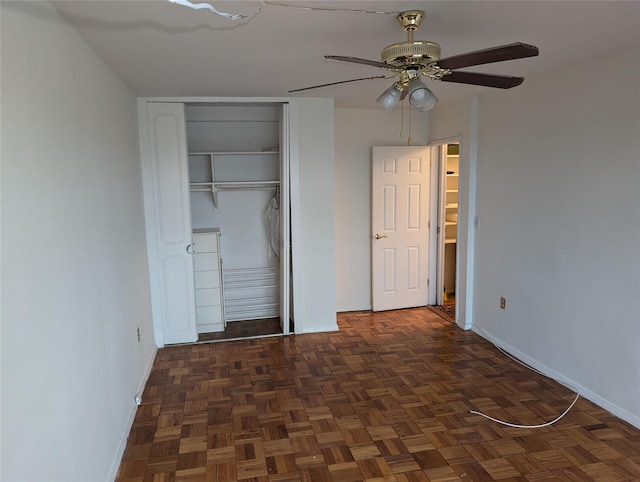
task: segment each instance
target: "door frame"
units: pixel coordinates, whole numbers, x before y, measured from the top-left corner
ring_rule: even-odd
[[[436,223],[437,228],[430,231],[431,252],[429,257],[436,262],[431,263],[429,278],[434,281],[429,284],[429,304],[435,306],[438,302],[438,287],[442,285],[441,279],[443,275],[442,269],[444,252],[443,234],[444,226],[441,227],[444,197],[442,192],[444,165],[446,158],[446,146],[450,144],[458,144],[462,150],[462,140],[460,136],[437,140],[430,143],[432,159],[432,176],[431,217]],[[459,258],[463,248],[462,244],[467,242],[461,237],[460,220],[463,216],[459,215],[465,208],[460,201],[459,196],[456,252],[456,286],[459,286],[459,281],[461,276]],[[464,301],[456,294],[456,323],[458,320],[459,308]],[[460,194],[461,179],[459,179],[458,189]],[[460,177],[463,173],[460,167]]]
[[[291,322],[290,308],[292,295],[291,288],[291,225],[290,221],[291,215],[290,201],[291,197],[290,186],[290,151],[290,107],[288,103],[281,103],[280,108],[280,153],[279,157],[280,169],[280,272],[280,324],[283,336],[289,335]]]
[[[287,294],[283,297],[288,299],[287,310],[295,328],[296,307],[300,305],[293,302],[299,294],[299,289],[293,281],[299,273],[300,263],[295,262],[296,250],[291,248],[300,237],[300,215],[295,203],[299,201],[299,166],[297,116],[297,100],[290,98],[263,98],[251,97],[247,98],[205,97],[151,97],[138,99],[138,123],[140,146],[141,176],[146,227],[148,267],[150,278],[150,300],[153,323],[154,337],[157,347],[165,347],[165,340],[161,302],[162,297],[158,296],[162,291],[161,280],[159,275],[155,212],[155,188],[153,184],[151,150],[149,134],[149,120],[147,110],[148,103],[181,103],[185,105],[195,103],[214,104],[218,103],[233,104],[280,104],[283,110],[288,106],[288,130],[289,146],[284,160],[288,160],[288,181],[284,186],[281,179],[281,194],[284,188],[290,193],[288,197],[290,205],[289,235],[287,240],[289,244],[291,276],[284,277],[291,284],[286,289]],[[198,341],[196,332],[194,341]]]

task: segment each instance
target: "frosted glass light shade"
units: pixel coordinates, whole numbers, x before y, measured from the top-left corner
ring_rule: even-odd
[[[387,89],[378,97],[377,102],[386,109],[391,110],[399,103],[402,92],[402,87],[399,83],[395,83]]]
[[[420,79],[413,79],[409,84],[408,89],[409,103],[421,111],[427,111],[434,107],[438,101],[437,97],[426,86]]]

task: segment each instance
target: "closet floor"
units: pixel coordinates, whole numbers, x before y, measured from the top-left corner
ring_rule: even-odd
[[[514,362],[472,331],[463,331],[425,308],[374,313],[358,312],[338,314],[339,331],[206,344],[176,346],[159,349],[132,426],[117,482],[230,482],[347,482],[351,481],[426,482],[542,481],[617,482],[640,480],[640,431],[582,397],[561,421],[538,430],[507,427],[468,412],[473,409],[520,424],[538,424],[559,416],[575,398],[570,390]]]
[[[228,322],[224,332],[204,333],[200,334],[198,338],[198,342],[204,342],[256,337],[261,336],[277,335],[282,333],[279,318],[272,318],[268,319],[248,320],[233,322]]]

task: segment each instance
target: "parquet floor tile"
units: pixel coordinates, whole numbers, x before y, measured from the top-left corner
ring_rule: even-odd
[[[463,331],[426,308],[377,313],[361,312],[338,314],[339,332],[264,338],[160,348],[129,435],[117,482],[250,482],[332,482],[535,481],[621,482],[640,481],[640,431],[582,398],[565,417],[550,427],[530,429],[506,427],[468,412],[473,409],[520,424],[538,424],[554,418],[570,404],[574,395],[562,386],[519,365],[472,332]]]

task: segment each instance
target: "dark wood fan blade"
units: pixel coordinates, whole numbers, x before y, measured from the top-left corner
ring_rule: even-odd
[[[437,61],[438,66],[445,69],[458,69],[466,67],[529,57],[538,55],[538,48],[534,46],[518,42],[512,44],[490,48],[449,57]]]
[[[392,70],[396,70],[396,66],[389,65],[382,62],[374,61],[366,59],[359,58],[347,56],[340,56],[326,55],[325,58],[327,59],[362,64],[380,68]]]
[[[441,81],[446,82],[451,82],[476,85],[506,89],[518,86],[524,81],[524,77],[517,77],[493,74],[476,73],[472,72],[456,71],[442,77]]]
[[[367,80],[383,78],[387,76],[382,75],[376,76],[361,78],[347,80],[318,85],[297,89],[287,91],[291,93],[304,91],[314,89],[346,83]]]

